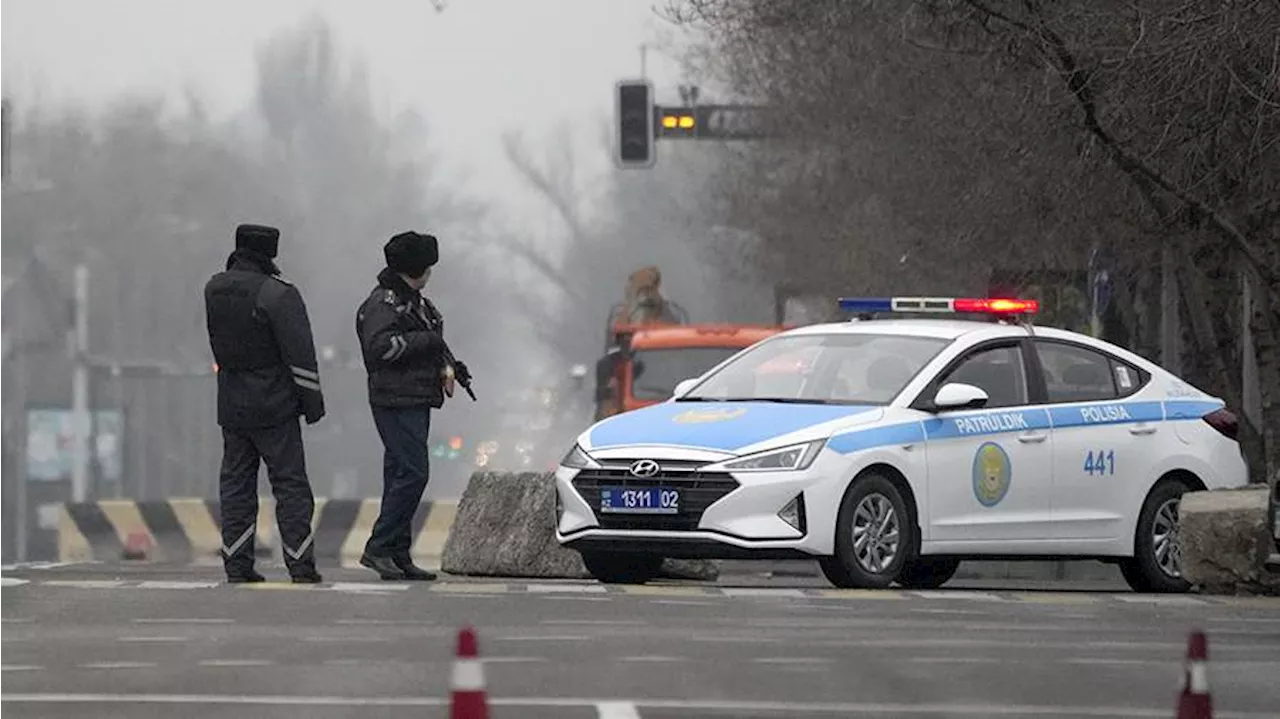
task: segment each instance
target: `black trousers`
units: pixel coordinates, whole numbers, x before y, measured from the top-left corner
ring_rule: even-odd
[[[412,521],[428,482],[429,470],[427,439],[430,423],[430,408],[426,406],[402,408],[372,406],[372,411],[376,426],[384,447],[383,484],[380,512],[365,548],[365,554],[409,560],[412,541]]]
[[[223,428],[224,452],[220,476],[220,495],[224,567],[228,574],[245,573],[254,566],[254,541],[258,511],[257,481],[260,461],[265,462],[272,491],[276,501],[276,518],[282,541],[285,562],[291,575],[313,571],[315,566],[312,523],[314,499],[306,471],[304,447],[299,419],[265,429],[237,430]]]

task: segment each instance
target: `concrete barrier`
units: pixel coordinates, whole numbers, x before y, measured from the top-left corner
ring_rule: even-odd
[[[456,517],[444,548],[441,569],[452,574],[479,576],[550,578],[590,578],[578,552],[561,547],[555,539],[555,507],[556,497],[554,475],[550,473],[475,472],[458,504]],[[663,566],[663,576],[685,579],[715,580],[718,576],[717,564],[707,561],[668,561]]]
[[[61,505],[58,534],[58,562],[120,560],[131,535],[143,534],[149,540],[148,561],[171,563],[221,565],[220,506],[217,501],[200,499],[173,499],[162,501],[105,500]],[[313,515],[314,543],[318,564],[356,566],[379,510],[379,499],[333,500],[317,498]],[[449,502],[423,503],[414,517],[412,555],[418,564],[432,569],[440,567],[440,557],[456,511],[456,504]],[[256,555],[281,560],[274,500],[260,497],[255,536]]]
[[[1180,503],[1178,539],[1183,577],[1202,591],[1208,593],[1253,593],[1280,594],[1280,576],[1266,569],[1267,558],[1275,550],[1269,518],[1269,492],[1266,485],[1255,485],[1239,489],[1193,492],[1184,495]]]

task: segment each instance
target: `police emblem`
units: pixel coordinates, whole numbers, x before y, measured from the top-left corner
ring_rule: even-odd
[[[998,504],[1008,492],[1011,481],[1011,462],[1007,454],[998,444],[988,442],[981,445],[978,449],[973,462],[972,475],[973,488],[976,499],[985,507],[992,507]]]
[[[679,424],[704,423],[723,421],[735,419],[745,414],[747,410],[743,408],[732,410],[689,410],[673,417],[672,421]]]

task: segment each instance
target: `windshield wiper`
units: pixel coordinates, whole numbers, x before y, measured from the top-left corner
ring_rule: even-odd
[[[677,401],[704,401],[727,402],[765,402],[799,404],[832,404],[830,400],[798,398],[774,397],[740,397],[718,398],[690,397],[684,397]]]

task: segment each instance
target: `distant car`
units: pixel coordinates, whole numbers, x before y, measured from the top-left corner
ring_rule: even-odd
[[[1091,558],[1116,562],[1135,591],[1180,592],[1190,587],[1181,576],[1177,538],[1179,498],[1187,491],[1246,485],[1246,466],[1237,439],[1238,419],[1223,403],[1130,351],[1089,336],[1030,324],[1035,300],[939,298],[841,299],[841,306],[861,316],[850,322],[805,326],[764,339],[678,387],[672,400],[602,420],[582,433],[557,470],[557,540],[579,551],[592,574],[603,582],[643,582],[657,575],[661,558],[814,558],[835,586],[936,588],[950,579],[963,559]],[[888,312],[974,313],[967,319],[874,318]]]

